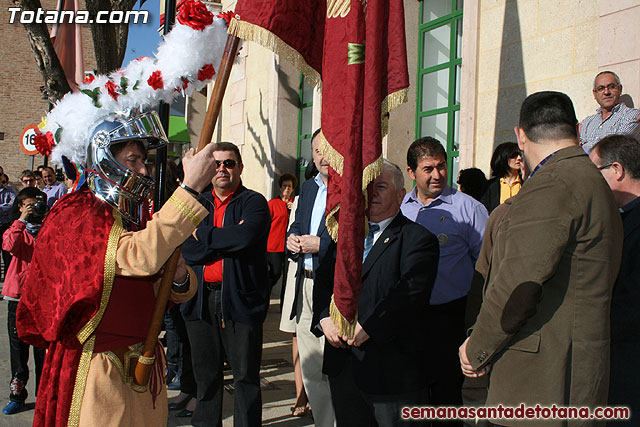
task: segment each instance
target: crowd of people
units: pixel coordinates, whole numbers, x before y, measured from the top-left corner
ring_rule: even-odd
[[[36,361],[36,425],[103,425],[107,418],[115,425],[165,425],[169,411],[179,411],[195,426],[219,426],[222,422],[224,370],[229,368],[233,377],[234,426],[259,426],[263,420],[260,375],[264,323],[274,285],[282,281],[280,329],[292,334],[296,392],[292,415],[312,415],[316,426],[393,426],[403,424],[402,407],[555,405],[571,407],[628,406],[633,418],[640,405],[635,386],[640,380],[634,362],[640,340],[637,304],[640,294],[637,258],[640,227],[640,112],[620,104],[621,85],[616,74],[606,71],[595,76],[593,92],[599,111],[579,123],[569,96],[558,92],[538,92],[524,99],[515,129],[516,142],[497,144],[490,163],[492,178],[487,181],[481,170],[461,170],[457,189],[450,185],[447,154],[441,141],[427,135],[410,143],[405,167],[415,186],[407,193],[401,167],[385,159],[378,177],[370,185],[358,315],[353,336],[346,336],[330,316],[336,248],[325,223],[329,165],[322,152],[317,130],[312,139],[313,173],[298,187],[297,177],[286,173],[278,178],[278,195],[270,201],[242,184],[244,165],[239,147],[229,141],[212,144],[197,154],[189,152],[182,161],[183,170],[168,202],[149,217],[146,156],[158,139],[133,138],[90,148],[109,151],[113,165],[92,165],[85,184],[68,195],[50,167],[42,169],[42,192],[35,173],[24,170],[18,195],[3,178],[0,197],[3,249],[11,256],[2,293],[9,302],[8,322],[11,350],[11,397],[3,413],[16,413],[25,405],[30,344]],[[167,372],[160,354],[149,360],[140,354],[158,286],[156,275],[174,249],[183,244],[169,297],[175,304],[166,317],[176,330],[169,353],[182,345],[182,359],[171,355]],[[77,242],[78,257],[64,257],[54,242],[61,229]],[[138,384],[130,372],[137,360],[156,366],[148,386]],[[112,134],[137,117],[121,117],[104,122]],[[496,418],[471,421],[508,426],[523,425],[523,420]],[[183,392],[169,404],[165,381]],[[108,177],[117,187],[102,195],[100,181]],[[124,193],[125,175],[128,188],[143,188],[141,194]],[[565,425],[568,420],[550,420],[548,425]],[[419,425],[438,424],[432,420],[419,420]],[[586,426],[605,422],[584,420]]]

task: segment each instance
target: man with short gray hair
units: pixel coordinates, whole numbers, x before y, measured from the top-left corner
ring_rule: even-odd
[[[333,286],[333,265],[320,263],[315,280],[313,320],[314,332],[319,333],[319,324],[329,345],[325,345],[323,371],[329,378],[332,399],[338,426],[389,426],[401,423],[401,407],[406,406],[421,406],[428,403],[427,384],[430,370],[434,365],[429,362],[430,345],[427,334],[428,303],[438,267],[439,247],[436,236],[420,225],[406,218],[399,210],[405,193],[402,173],[397,165],[384,161],[382,173],[370,185],[369,223],[368,234],[365,239],[362,272],[362,286],[358,301],[358,319],[352,340],[340,335],[329,314],[329,308]]]
[[[618,134],[626,134],[631,135],[638,139],[640,138],[640,110],[630,108],[620,101],[622,86],[619,77],[612,71],[602,71],[595,76],[593,88],[593,94],[596,101],[600,106],[595,114],[584,119],[580,125],[580,144],[587,153],[591,151],[594,145],[607,135]]]
[[[635,425],[640,417],[640,396],[637,392],[637,386],[640,382],[640,374],[636,368],[636,360],[640,350],[640,313],[638,309],[640,302],[640,265],[637,261],[640,250],[640,142],[626,135],[612,135],[602,139],[591,151],[590,158],[598,168],[611,189],[622,216],[624,235],[621,266],[613,291],[611,303],[611,373],[609,391],[609,406],[629,406],[633,418],[624,422]],[[617,425],[617,423],[608,423],[608,425]]]

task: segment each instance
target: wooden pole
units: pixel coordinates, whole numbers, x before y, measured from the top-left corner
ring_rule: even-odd
[[[164,315],[168,301],[173,280],[182,248],[178,247],[166,263],[164,272],[158,293],[148,333],[144,343],[142,354],[135,366],[134,379],[135,384],[141,386],[147,386],[153,365],[153,359]],[[214,87],[203,126],[198,147],[198,151],[204,148],[211,140],[219,113],[233,63],[237,53],[239,42],[239,38],[229,34]]]

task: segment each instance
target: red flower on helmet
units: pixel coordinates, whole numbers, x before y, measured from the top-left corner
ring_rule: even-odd
[[[41,133],[38,129],[34,138],[34,144],[38,152],[42,155],[49,156],[53,147],[55,146],[55,141],[52,132],[46,132],[46,134]]]
[[[210,79],[215,75],[215,70],[212,64],[207,64],[201,68],[198,72],[198,77],[197,75],[198,80],[203,81]]]
[[[164,83],[162,77],[161,70],[156,70],[158,71],[154,71],[148,79],[147,82],[154,90],[162,89],[164,87]]]
[[[83,79],[82,83],[87,84],[91,83],[95,80],[95,76],[93,74],[89,74]]]
[[[228,26],[231,20],[235,15],[234,11],[233,11],[229,10],[231,11],[222,12],[216,15],[216,17],[220,18],[225,19],[227,26]]]
[[[213,20],[213,15],[201,1],[187,0],[181,4],[177,15],[177,19],[182,25],[186,25],[196,30],[203,30],[208,25],[212,24]]]
[[[110,96],[116,101],[118,100],[118,96],[121,95],[116,91],[121,88],[118,86],[110,80],[108,80],[105,85],[105,87],[107,90]]]

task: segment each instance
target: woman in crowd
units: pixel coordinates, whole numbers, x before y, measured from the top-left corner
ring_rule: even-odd
[[[493,178],[488,181],[487,187],[480,201],[484,204],[489,213],[499,205],[509,198],[515,196],[519,191],[522,184],[521,169],[523,166],[523,161],[521,153],[517,144],[512,142],[506,142],[497,146],[492,156],[490,164]]]

